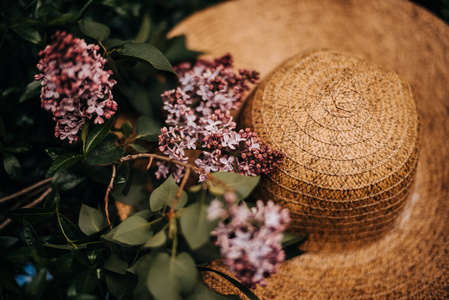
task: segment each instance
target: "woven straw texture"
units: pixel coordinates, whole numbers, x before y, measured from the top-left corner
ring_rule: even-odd
[[[300,55],[287,61],[264,80],[250,99],[241,117],[243,126],[253,128],[265,143],[284,152],[286,156],[284,163],[279,169],[262,179],[258,193],[261,198],[270,199],[289,209],[293,220],[289,230],[302,234],[310,234],[304,250],[332,251],[365,243],[369,240],[377,239],[392,225],[403,208],[412,185],[418,158],[419,125],[416,107],[409,84],[394,73],[384,71],[352,55],[330,51],[319,51],[304,56]]]
[[[408,1],[320,0],[247,0],[227,2],[201,12],[184,21],[172,31],[171,35],[186,34],[189,47],[206,53],[206,58],[218,57],[228,52],[232,53],[237,67],[257,69],[265,77],[287,59],[299,53],[305,53],[319,49],[329,49],[350,53],[403,76],[410,84],[415,95],[421,125],[419,161],[410,195],[397,219],[378,240],[359,247],[333,252],[311,250],[282,264],[277,274],[270,279],[266,288],[256,288],[255,293],[262,299],[443,299],[449,298],[449,145],[449,27],[426,11]],[[213,288],[219,291],[237,293],[225,281],[213,274],[205,274],[206,279]],[[340,107],[350,110],[357,102],[343,102]],[[413,158],[413,152],[400,156]],[[409,165],[409,170],[413,173],[414,167]],[[409,180],[405,173],[404,180]]]

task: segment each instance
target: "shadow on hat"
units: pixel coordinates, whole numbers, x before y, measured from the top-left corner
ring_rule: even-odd
[[[292,216],[291,230],[309,234],[309,239],[300,247],[307,253],[284,262],[265,288],[259,287],[253,292],[262,299],[302,299],[419,298],[445,299],[449,297],[449,98],[449,28],[441,21],[423,9],[407,1],[381,1],[247,0],[224,3],[195,14],[177,26],[170,35],[186,34],[188,47],[205,53],[207,58],[220,56],[228,52],[233,55],[236,67],[257,69],[265,79],[249,97],[240,118],[242,126],[252,127],[264,142],[286,153],[285,163],[275,172],[264,178],[258,192],[264,200],[272,199],[289,209]],[[204,277],[212,289],[228,294],[239,293],[230,284],[212,273],[205,273]],[[215,268],[227,272],[216,262]]]

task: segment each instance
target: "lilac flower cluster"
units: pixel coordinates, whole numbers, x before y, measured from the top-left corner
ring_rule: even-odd
[[[211,234],[216,238],[215,244],[220,247],[220,253],[224,260],[224,264],[231,270],[242,283],[254,289],[258,283],[263,287],[267,285],[266,279],[272,274],[277,272],[278,265],[285,259],[285,254],[281,247],[282,233],[290,222],[289,210],[283,209],[269,200],[266,206],[261,200],[257,201],[256,206],[250,210],[244,205],[238,205],[227,200],[225,209],[221,201],[215,199],[211,203],[208,209],[208,219],[212,221],[220,218],[223,220],[229,217],[229,222],[221,222]]]
[[[185,151],[190,150],[202,150],[200,157],[194,162],[202,171],[200,175],[200,181],[204,181],[208,172],[219,171],[230,171],[253,176],[268,173],[283,161],[284,154],[277,150],[273,150],[267,145],[261,145],[256,133],[252,132],[248,129],[236,131],[236,124],[230,115],[230,110],[238,108],[242,101],[244,93],[249,89],[249,84],[255,84],[258,80],[258,73],[254,71],[242,70],[237,74],[232,70],[232,58],[229,54],[213,61],[200,60],[193,67],[188,62],[175,67],[179,77],[180,85],[177,89],[165,92],[162,96],[164,104],[163,109],[168,112],[166,123],[169,128],[163,127],[159,139],[159,150],[173,159],[184,161],[188,160]],[[156,173],[156,177],[165,177],[170,170],[174,175],[175,180],[179,181],[183,173],[182,167],[176,166],[171,166],[161,163]]]
[[[114,73],[103,69],[108,60],[101,57],[98,45],[91,44],[87,45],[83,39],[76,38],[65,32],[57,31],[52,38],[53,42],[38,54],[42,57],[37,67],[42,73],[34,76],[36,80],[42,80],[41,102],[44,109],[52,112],[56,123],[55,136],[63,140],[67,138],[71,142],[78,140],[77,133],[87,119],[95,118],[93,123],[100,124],[112,117],[117,109],[117,104],[113,99],[111,89],[117,82],[109,77]]]

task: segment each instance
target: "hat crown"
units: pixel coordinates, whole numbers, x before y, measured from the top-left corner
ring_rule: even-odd
[[[359,245],[378,238],[392,226],[403,208],[412,185],[418,159],[419,127],[418,113],[411,89],[408,83],[395,73],[385,71],[378,67],[350,54],[331,51],[318,51],[304,55],[299,55],[287,61],[264,80],[249,100],[242,117],[245,126],[252,127],[264,142],[283,151],[286,156],[284,164],[262,181],[260,193],[265,199],[272,199],[290,209],[292,220],[291,229],[301,233],[309,233],[308,250],[336,249],[343,247]]]

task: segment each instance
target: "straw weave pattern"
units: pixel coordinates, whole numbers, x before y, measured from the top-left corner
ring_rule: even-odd
[[[265,199],[271,199],[289,209],[292,217],[291,231],[310,234],[307,250],[317,248],[323,250],[323,245],[313,243],[321,241],[333,249],[337,247],[359,244],[378,237],[390,227],[403,208],[411,187],[418,159],[419,127],[417,108],[409,84],[395,73],[387,72],[353,55],[331,51],[318,51],[305,55],[299,55],[289,60],[267,77],[249,100],[242,116],[242,123],[258,133],[263,142],[281,150],[286,154],[285,163],[261,181],[259,194]]]

